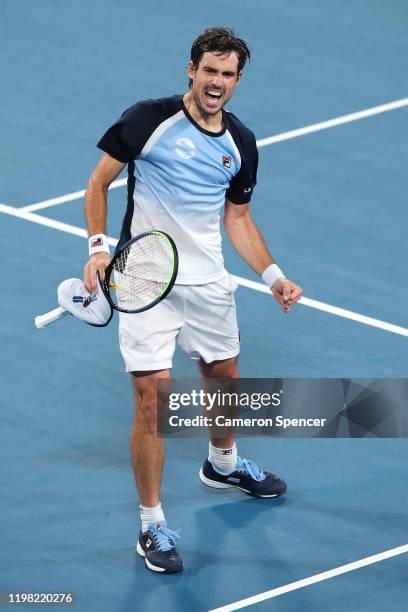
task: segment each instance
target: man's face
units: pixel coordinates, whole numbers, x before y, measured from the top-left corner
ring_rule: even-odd
[[[238,74],[238,57],[235,51],[229,53],[209,52],[205,52],[202,57],[196,69],[190,60],[188,67],[188,75],[193,81],[191,92],[194,102],[203,116],[214,115],[227,103],[240,79],[241,74]]]

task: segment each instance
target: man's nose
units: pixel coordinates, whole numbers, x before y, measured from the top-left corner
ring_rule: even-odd
[[[211,80],[211,84],[215,87],[221,88],[222,86],[222,76],[220,75],[213,75]]]

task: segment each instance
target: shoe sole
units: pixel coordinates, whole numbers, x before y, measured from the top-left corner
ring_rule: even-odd
[[[232,488],[236,488],[242,491],[248,495],[259,498],[272,498],[277,497],[284,493],[277,493],[269,495],[259,495],[251,492],[238,485],[223,483],[216,481],[211,480],[204,475],[202,468],[201,467],[199,474],[200,479],[203,484],[209,487],[214,488],[221,489]]]
[[[148,560],[144,551],[140,544],[138,540],[136,550],[139,555],[145,559],[145,561],[146,567],[152,571],[160,573],[175,573],[182,570],[183,566],[179,569],[168,569],[160,567],[154,565]]]

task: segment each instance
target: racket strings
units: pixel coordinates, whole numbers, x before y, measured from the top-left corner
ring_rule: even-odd
[[[172,246],[165,236],[158,234],[149,234],[136,241],[121,253],[115,262],[114,269],[113,284],[111,281],[110,292],[111,298],[115,305],[124,310],[138,310],[159,299],[166,290],[172,278],[174,269],[174,254]]]

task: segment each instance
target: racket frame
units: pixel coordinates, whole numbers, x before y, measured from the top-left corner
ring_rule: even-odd
[[[106,298],[110,304],[112,308],[120,312],[127,313],[139,313],[150,309],[166,298],[174,285],[178,272],[178,263],[179,261],[177,248],[172,238],[166,233],[160,230],[150,230],[137,235],[126,242],[115,254],[105,270],[105,277],[104,281],[100,281],[100,285]],[[164,236],[170,244],[173,254],[173,270],[168,285],[161,295],[152,302],[141,308],[132,310],[121,308],[114,303],[111,297],[109,289],[110,278],[114,271],[115,262],[119,259],[123,252],[133,244],[143,238],[152,234],[157,235]]]

